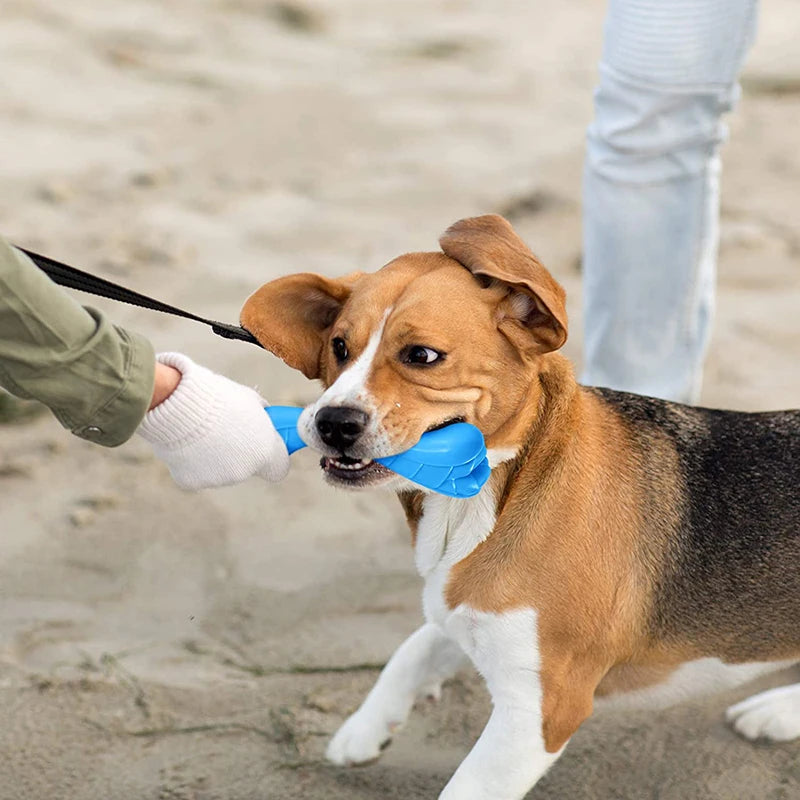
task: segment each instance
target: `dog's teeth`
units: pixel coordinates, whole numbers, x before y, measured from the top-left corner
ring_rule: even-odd
[[[330,459],[330,463],[336,468],[342,470],[352,471],[364,469],[371,461],[363,459],[351,464],[346,464],[334,459]]]

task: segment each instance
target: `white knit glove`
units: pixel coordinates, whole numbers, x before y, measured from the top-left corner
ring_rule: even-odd
[[[164,461],[177,484],[183,488],[192,490],[234,484],[256,475],[271,481],[282,481],[289,469],[289,456],[285,445],[264,409],[266,404],[256,391],[213,372],[179,353],[162,353],[157,356],[158,361],[182,372],[181,381],[169,397],[146,414],[137,432],[152,445],[157,457]]]

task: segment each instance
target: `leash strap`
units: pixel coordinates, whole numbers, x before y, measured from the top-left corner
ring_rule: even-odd
[[[58,285],[129,304],[196,321],[210,326],[214,333],[224,338],[241,340],[261,346],[257,339],[248,331],[241,327],[204,318],[126,288],[107,280],[90,274],[24,248],[17,247],[23,252]]]

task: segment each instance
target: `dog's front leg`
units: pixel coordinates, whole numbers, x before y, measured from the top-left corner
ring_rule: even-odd
[[[440,800],[519,800],[538,781],[560,754],[546,752],[543,741],[541,712],[530,699],[520,706],[512,699],[493,698],[494,706],[490,719],[480,737],[467,757],[461,764],[439,796]]]
[[[440,800],[517,800],[525,795],[562,753],[568,738],[586,715],[574,714],[567,697],[544,697],[535,610],[525,609],[496,614],[480,612],[461,606],[449,619],[446,628],[463,647],[485,679],[493,700],[493,712],[481,736],[441,793]]]
[[[426,624],[413,633],[397,650],[381,673],[375,685],[357,711],[344,723],[329,744],[326,755],[329,760],[340,765],[360,764],[376,759],[393,734],[406,720],[417,696],[421,694],[437,696],[441,682],[450,677],[469,660],[459,646],[444,635],[438,625]]]

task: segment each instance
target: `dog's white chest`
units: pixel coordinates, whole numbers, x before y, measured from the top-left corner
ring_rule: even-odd
[[[468,499],[453,499],[438,495],[427,495],[423,505],[423,513],[418,526],[415,561],[418,572],[425,580],[423,595],[423,609],[426,620],[442,626],[450,611],[445,602],[444,593],[451,568],[488,537],[494,526],[496,516],[494,495],[487,486],[476,497]]]

